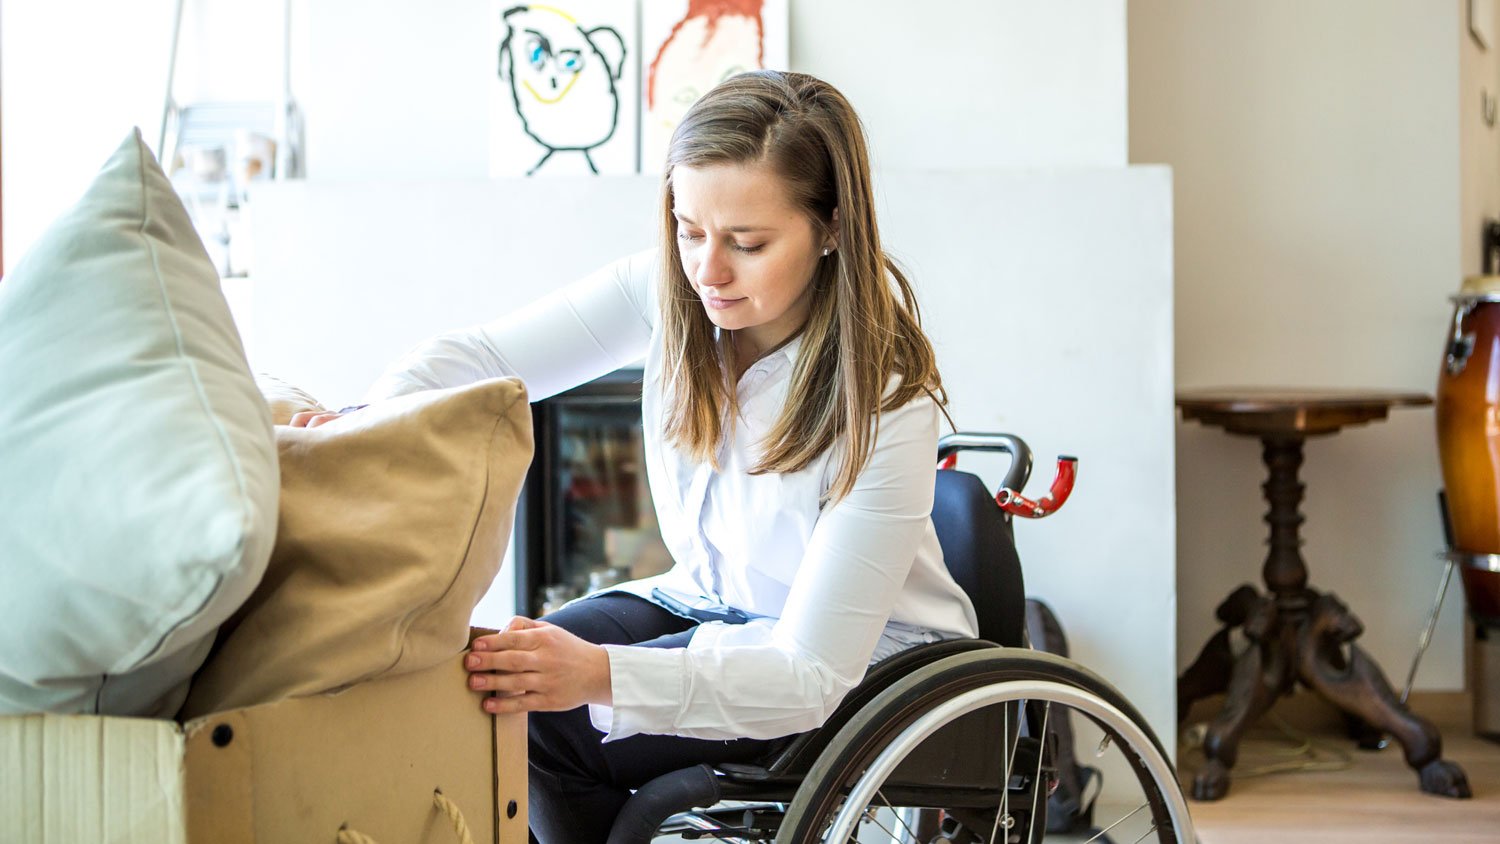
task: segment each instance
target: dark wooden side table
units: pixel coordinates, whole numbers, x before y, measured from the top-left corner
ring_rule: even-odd
[[[1305,519],[1298,510],[1305,488],[1298,478],[1306,438],[1384,419],[1392,407],[1430,405],[1433,400],[1425,394],[1339,391],[1240,389],[1182,392],[1176,398],[1184,419],[1222,428],[1229,433],[1260,438],[1269,477],[1262,489],[1269,505],[1270,549],[1262,571],[1268,595],[1247,584],[1236,589],[1216,610],[1224,627],[1213,636],[1178,681],[1178,712],[1181,720],[1196,699],[1226,691],[1224,707],[1210,725],[1204,743],[1206,763],[1193,779],[1193,798],[1213,801],[1226,795],[1243,731],[1300,681],[1344,712],[1352,735],[1366,749],[1377,746],[1383,733],[1391,733],[1403,746],[1407,763],[1418,772],[1422,791],[1463,799],[1472,795],[1463,769],[1441,757],[1441,737],[1433,724],[1411,712],[1400,701],[1376,663],[1352,641],[1364,631],[1360,622],[1336,596],[1309,588],[1307,567],[1300,553],[1299,527]],[[1237,656],[1231,650],[1230,633],[1239,628],[1250,644]]]

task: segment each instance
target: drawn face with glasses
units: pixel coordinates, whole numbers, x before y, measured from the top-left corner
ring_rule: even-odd
[[[558,102],[571,90],[584,66],[584,58],[581,50],[570,48],[561,49],[554,53],[550,41],[540,33],[528,32],[525,57],[531,68],[533,78],[522,81],[526,91],[542,103],[552,104]],[[538,90],[537,82],[543,90]]]
[[[505,31],[499,49],[499,77],[510,85],[513,102],[527,135],[546,148],[542,162],[559,150],[579,151],[584,154],[610,140],[618,124],[621,97],[615,85],[623,70],[625,50],[622,38],[614,29],[604,26],[586,29],[563,11],[541,6],[519,6],[504,14]]]

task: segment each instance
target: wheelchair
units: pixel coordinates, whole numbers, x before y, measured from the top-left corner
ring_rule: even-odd
[[[763,764],[702,764],[658,777],[637,790],[619,814],[609,844],[636,844],[662,837],[798,844],[817,841],[857,842],[1029,844],[1042,841],[1194,842],[1192,824],[1174,766],[1144,719],[1110,683],[1080,665],[1027,647],[1024,622],[1025,602],[1021,568],[1013,542],[1012,514],[1033,517],[1047,514],[1065,500],[1076,461],[1062,457],[1051,495],[1038,502],[1020,496],[1032,468],[1027,444],[1013,435],[956,433],[940,440],[933,521],[950,571],[974,603],[981,638],[940,641],[911,648],[875,664],[820,729],[799,735]],[[1074,712],[1071,722],[1098,738],[1098,752],[1118,755],[1111,771],[1134,781],[1127,799],[1074,801],[1072,817],[1047,817],[1059,780],[1061,724]],[[977,476],[950,468],[959,451],[997,451],[1011,456],[1000,494],[992,496]],[[1094,818],[1099,805],[1111,806],[1108,820]]]

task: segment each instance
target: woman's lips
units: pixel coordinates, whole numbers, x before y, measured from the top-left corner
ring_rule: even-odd
[[[744,298],[723,298],[715,296],[709,296],[704,299],[706,306],[712,309],[723,310],[731,307],[745,300]]]

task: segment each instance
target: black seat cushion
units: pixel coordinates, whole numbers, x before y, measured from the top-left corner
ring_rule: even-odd
[[[1020,562],[1014,545],[1012,527],[1009,519],[977,476],[957,470],[939,470],[937,474],[932,519],[949,571],[973,602],[977,614],[980,638],[1008,647],[1023,647],[1025,593]]]

